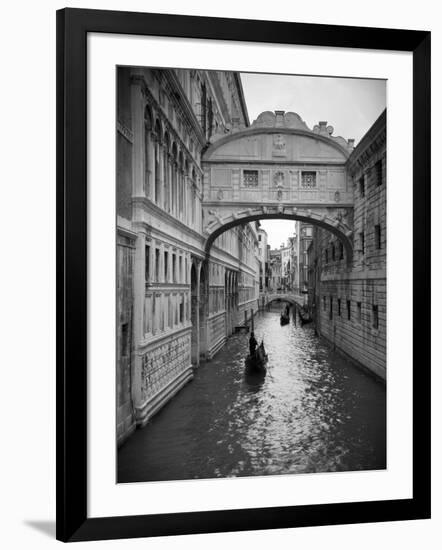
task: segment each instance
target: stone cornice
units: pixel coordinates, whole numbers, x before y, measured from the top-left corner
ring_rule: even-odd
[[[263,206],[273,208],[278,208],[282,204],[275,201],[262,201],[258,204],[251,206],[250,201],[223,201],[204,201],[203,206],[205,208],[237,207],[241,207],[254,209]],[[322,203],[318,202],[314,203],[310,203],[296,202],[296,204],[289,203],[285,203],[282,205],[284,209],[289,209],[294,208],[305,209],[332,208],[334,209],[339,208],[354,208],[354,203],[340,203],[335,202],[331,203]],[[284,211],[280,213],[285,213],[285,210]],[[276,214],[280,212],[275,212]]]
[[[166,219],[168,223],[172,225],[179,230],[183,231],[194,236],[199,239],[203,239],[203,237],[195,230],[191,228],[171,214],[165,211],[157,205],[145,197],[133,197],[132,202],[133,206],[141,205],[150,211],[161,217]],[[145,223],[140,220],[133,220],[134,225],[135,224]]]
[[[297,135],[325,143],[340,152],[346,160],[349,156],[349,151],[336,141],[329,137],[311,131],[298,128],[282,127],[268,127],[264,126],[256,127],[252,126],[248,128],[230,133],[225,136],[221,137],[212,143],[204,154],[204,161],[209,161],[211,156],[220,146],[244,137],[248,137],[258,135],[271,134]],[[346,162],[344,160],[340,162]]]
[[[362,167],[368,163],[371,157],[385,146],[386,142],[386,109],[383,112],[367,132],[349,157],[348,164],[350,171],[354,171],[358,168]]]
[[[137,234],[134,232],[124,227],[123,227],[117,223],[117,233],[122,236],[123,236],[132,240],[134,240],[137,238]]]
[[[225,159],[227,160],[219,159],[202,159],[202,165],[213,165],[218,164],[222,165],[229,164],[246,166],[261,165],[259,166],[268,165],[271,167],[275,166],[282,167],[286,166],[293,167],[298,166],[300,169],[304,166],[331,166],[336,167],[336,166],[345,168],[347,163],[345,160],[341,161],[337,160],[325,161],[318,161],[314,160],[310,161],[296,161],[263,159],[251,160],[249,159],[245,160]]]

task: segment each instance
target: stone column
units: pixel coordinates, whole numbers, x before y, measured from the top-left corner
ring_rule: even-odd
[[[147,156],[147,167],[146,171],[145,192],[146,195],[150,200],[155,201],[155,143],[153,134],[151,133],[146,134],[147,140],[146,146]]]
[[[158,168],[159,172],[158,176],[159,180],[160,198],[160,202],[158,204],[166,210],[166,190],[164,182],[164,167],[163,156],[164,152],[163,145],[158,141]]]
[[[184,220],[186,225],[188,226],[190,225],[189,220],[188,211],[189,213],[188,203],[189,191],[189,187],[188,183],[189,179],[187,174],[185,172],[184,177],[184,198],[183,202],[184,204],[183,208],[184,214]]]
[[[131,90],[131,107],[133,138],[132,157],[132,192],[133,196],[144,196],[145,192],[144,187],[145,168],[144,149],[144,104],[143,95],[141,89],[141,82],[137,79],[132,81]]]
[[[157,138],[155,141],[155,201],[157,205],[161,206],[163,201],[162,202],[163,189],[162,191],[161,171],[162,173],[161,166],[161,158],[160,151],[161,147],[160,143]]]

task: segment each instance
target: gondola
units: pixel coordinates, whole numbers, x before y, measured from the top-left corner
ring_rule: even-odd
[[[249,354],[246,358],[245,362],[246,368],[247,373],[266,373],[266,364],[268,361],[268,356],[265,351],[264,344],[262,341],[261,344],[257,348],[253,356]]]
[[[312,322],[312,318],[310,317],[308,313],[301,309],[298,310],[298,311],[301,323],[301,325],[307,324],[311,322]]]
[[[290,321],[290,310],[289,306],[286,306],[284,310],[281,312],[280,321],[281,326],[284,325],[288,324]]]
[[[281,314],[280,318],[280,322],[281,326],[288,324],[290,320],[289,316],[284,314]]]

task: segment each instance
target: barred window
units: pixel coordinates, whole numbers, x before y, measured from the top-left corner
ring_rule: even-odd
[[[344,248],[342,242],[339,242],[339,258],[340,260],[344,259]]]
[[[359,235],[359,244],[361,253],[364,254],[365,252],[365,236],[364,232],[360,232]]]
[[[379,327],[379,322],[378,305],[372,305],[372,313],[373,317],[372,318],[373,323],[373,327],[376,331]]]
[[[244,170],[243,173],[243,185],[246,187],[257,187],[258,185],[258,171],[256,170]]]
[[[359,180],[359,189],[361,198],[365,197],[365,179],[363,175]]]
[[[316,188],[316,172],[312,171],[302,171],[301,174],[301,186],[304,188],[309,189]]]
[[[382,159],[375,163],[375,165],[377,186],[381,186],[384,182],[383,173]]]
[[[375,246],[377,250],[381,249],[381,226],[379,225],[375,225],[374,230],[375,228]]]

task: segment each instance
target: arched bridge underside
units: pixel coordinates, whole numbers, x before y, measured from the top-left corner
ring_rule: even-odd
[[[207,256],[215,239],[226,230],[238,225],[261,219],[288,219],[297,220],[318,226],[329,231],[343,242],[348,263],[353,259],[353,189],[352,180],[347,168],[347,161],[353,149],[353,141],[333,136],[333,128],[322,121],[311,130],[297,114],[278,111],[262,113],[249,128],[234,128],[229,135],[214,136],[211,144],[203,156],[204,178],[203,185],[203,213]]]
[[[337,236],[343,243],[346,253],[347,261],[350,262],[353,256],[352,231],[347,225],[334,218],[327,209],[302,210],[295,207],[262,207],[233,213],[224,217],[218,216],[205,227],[206,243],[206,255],[210,253],[210,249],[215,239],[225,231],[237,225],[264,219],[284,219],[300,221],[319,226]],[[336,215],[340,216],[342,211],[339,211]]]
[[[269,294],[265,296],[266,301],[264,305],[268,305],[274,302],[285,302],[289,303],[293,305],[302,306],[304,302],[304,300],[302,296],[290,294]]]

